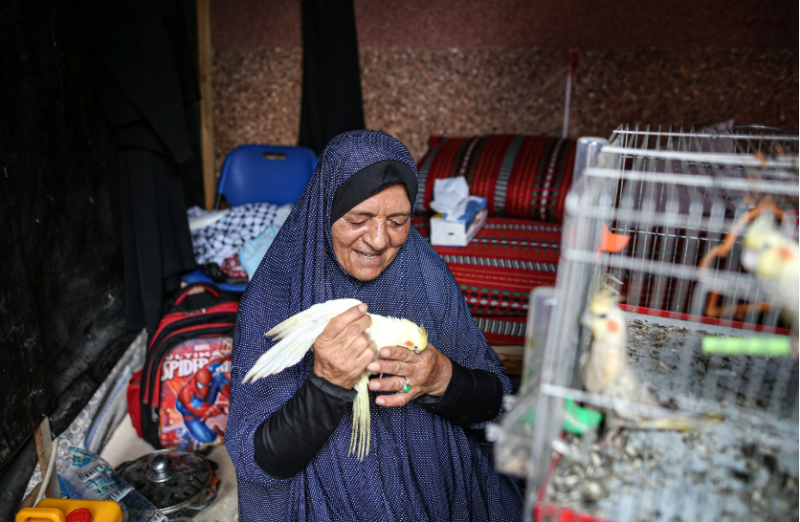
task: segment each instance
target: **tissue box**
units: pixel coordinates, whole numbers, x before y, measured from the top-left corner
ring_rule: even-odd
[[[430,220],[430,240],[432,245],[443,246],[467,246],[475,235],[485,223],[487,217],[486,202],[486,198],[474,198],[477,202],[463,215],[455,220],[445,220],[442,214],[435,214]]]

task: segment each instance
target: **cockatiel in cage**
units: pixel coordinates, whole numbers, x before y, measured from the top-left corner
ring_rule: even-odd
[[[781,308],[783,317],[794,330],[798,328],[799,301],[798,256],[798,242],[786,237],[773,224],[773,214],[763,211],[748,228],[743,238],[743,250],[741,261],[743,267],[754,274],[761,281],[770,287],[770,298],[773,304]]]
[[[583,368],[583,383],[586,391],[613,399],[662,407],[647,385],[640,381],[629,364],[627,352],[627,323],[624,313],[617,304],[617,297],[605,289],[601,289],[592,296],[581,322],[590,329],[593,337],[588,357]],[[625,404],[613,409],[604,411],[606,424],[609,434],[608,439],[613,438],[621,428],[688,431],[705,429],[721,422],[722,417],[712,414],[703,414],[695,415],[676,412],[662,417],[644,417],[625,409]]]
[[[353,307],[362,303],[356,299],[335,299],[314,305],[306,310],[288,318],[264,335],[280,341],[260,357],[243,379],[244,383],[257,380],[280,372],[300,362],[327,325],[332,319]],[[425,349],[428,343],[427,332],[421,327],[406,319],[387,317],[375,314],[368,314],[372,322],[365,332],[379,349],[386,346],[402,346],[418,353]],[[357,395],[353,403],[353,420],[349,455],[356,453],[360,461],[368,453],[370,438],[370,409],[368,383],[371,372],[367,371],[354,387]]]

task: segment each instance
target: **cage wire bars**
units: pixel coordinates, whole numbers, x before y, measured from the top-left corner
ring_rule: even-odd
[[[798,137],[772,129],[752,127],[705,131],[620,127],[606,140],[591,138],[580,139],[573,189],[568,196],[554,306],[545,337],[528,340],[539,348],[525,362],[541,368],[531,387],[527,385],[499,426],[492,430],[498,469],[527,479],[526,520],[568,520],[567,515],[584,514],[584,520],[798,520],[798,383],[797,334],[770,303],[771,289],[741,267],[741,232],[756,212],[773,211],[785,235],[798,240]],[[711,429],[693,432],[626,430],[612,442],[599,440],[597,428],[565,432],[565,422],[575,422],[572,410],[564,413],[567,399],[589,409],[618,406],[620,402],[583,392],[579,369],[592,337],[580,323],[591,290],[602,282],[616,290],[628,320],[628,357],[638,378],[652,386],[664,408],[631,403],[624,406],[653,418],[673,410],[720,414],[725,420]],[[755,346],[777,339],[794,341],[794,351],[780,357],[755,351],[716,353],[703,349],[705,338],[759,338]],[[624,239],[624,247],[611,252],[600,248],[604,234]]]

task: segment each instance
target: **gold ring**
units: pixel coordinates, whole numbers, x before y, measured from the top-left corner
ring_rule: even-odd
[[[403,393],[408,393],[410,389],[410,383],[408,379],[404,377],[405,383],[405,385],[403,389],[402,390]]]

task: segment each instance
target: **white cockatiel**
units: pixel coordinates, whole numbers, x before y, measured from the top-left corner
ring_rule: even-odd
[[[602,288],[591,297],[581,323],[589,327],[593,337],[587,360],[582,370],[584,387],[588,392],[631,403],[664,407],[660,403],[647,384],[641,382],[628,361],[627,344],[627,321],[624,313],[617,303],[617,297]],[[623,405],[605,410],[606,426],[611,439],[621,428],[684,431],[705,429],[722,421],[722,417],[712,414],[685,414],[676,412],[663,416],[645,417],[634,412]]]
[[[773,214],[763,211],[748,228],[743,238],[742,266],[753,274],[769,287],[771,301],[776,306],[781,308],[783,318],[796,330],[798,326],[799,301],[798,256],[798,242],[786,237],[773,224]]]
[[[260,357],[243,379],[244,383],[257,380],[277,373],[300,362],[330,321],[334,318],[355,306],[362,303],[356,299],[335,299],[314,305],[306,310],[287,318],[264,335],[280,341]],[[421,327],[406,319],[387,317],[375,314],[368,314],[372,322],[365,332],[378,349],[387,346],[402,346],[418,353],[427,347],[427,332]],[[353,403],[353,422],[349,454],[356,452],[360,461],[368,453],[370,440],[370,420],[368,384],[371,372],[367,371],[354,387],[357,395]]]

